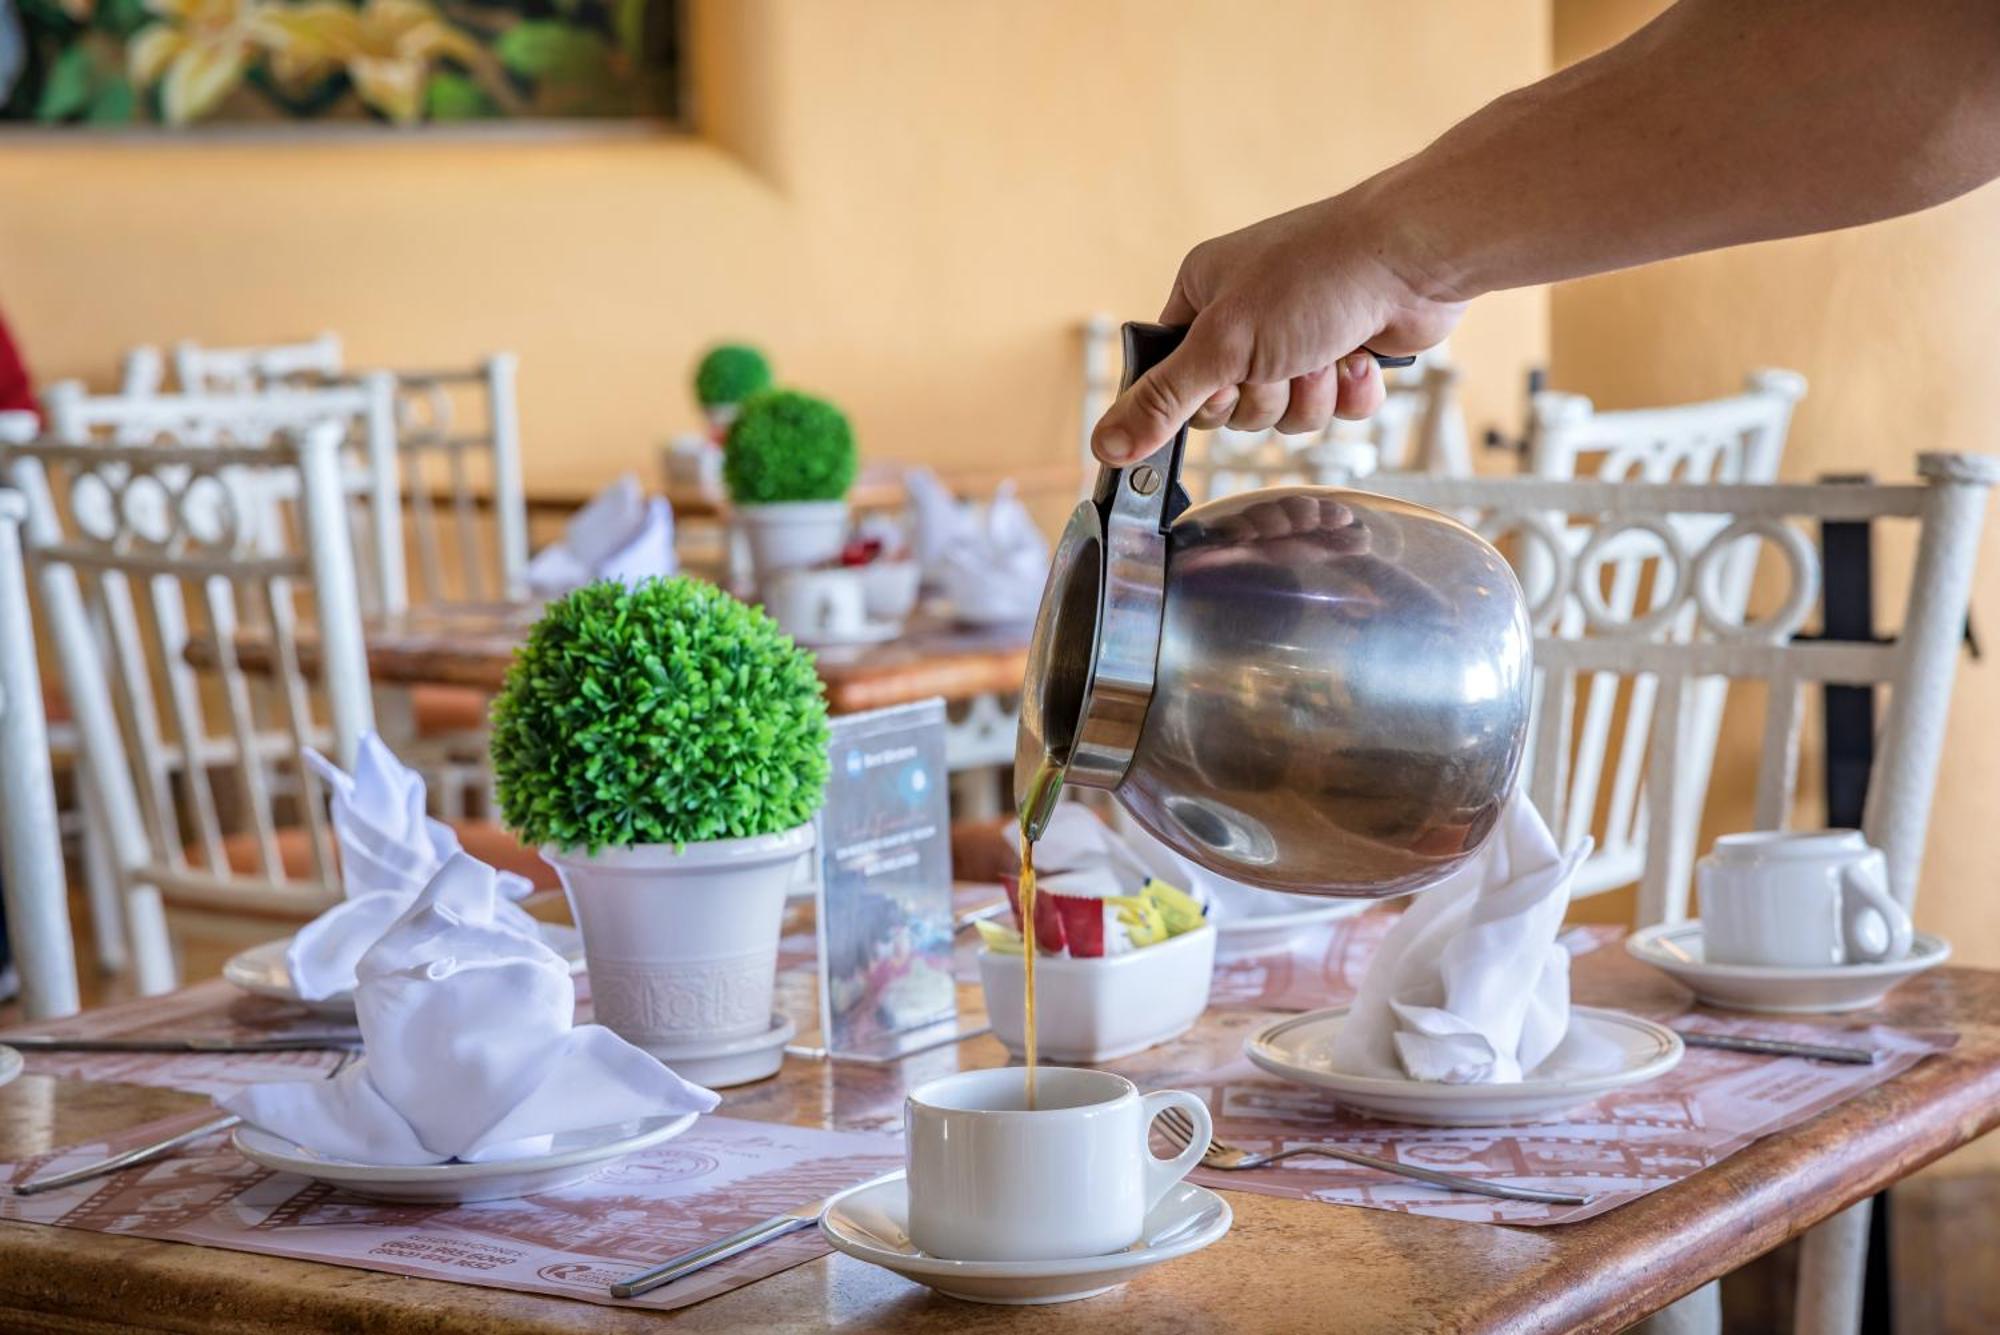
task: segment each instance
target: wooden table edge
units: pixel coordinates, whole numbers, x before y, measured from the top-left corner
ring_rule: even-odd
[[[1571,1285],[1550,1285],[1544,1270],[1523,1270],[1515,1279],[1519,1294],[1496,1293],[1480,1315],[1490,1329],[1603,1332],[1621,1329],[2000,1125],[2000,1070],[1945,1052],[1774,1137],[1761,1138],[1707,1169],[1589,1221],[1556,1227],[1574,1234],[1592,1234],[1593,1272]],[[228,1304],[258,1313],[238,1324],[216,1307],[215,1285],[187,1272],[169,1250],[198,1245],[0,1220],[0,1316],[21,1319],[23,1329],[97,1330],[131,1328],[132,1308],[118,1305],[138,1277],[149,1281],[149,1310],[187,1311],[187,1321],[149,1328],[222,1334],[271,1328],[275,1312],[320,1328],[352,1328],[432,1305],[400,1298],[395,1312],[370,1291],[385,1285],[437,1286],[468,1306],[524,1307],[541,1321],[545,1303],[576,1308],[576,1323],[622,1329],[624,1322],[671,1320],[677,1313],[583,1305],[566,1298],[466,1286],[258,1255],[255,1288],[231,1275]],[[1934,1092],[1916,1136],[1909,1136],[1901,1108]],[[46,1260],[61,1256],[63,1294],[52,1291]],[[1420,1219],[1425,1228],[1493,1228],[1499,1225]],[[1691,1197],[1731,1200],[1737,1208],[1697,1210]],[[1337,1211],[1358,1208],[1301,1201],[1284,1203],[1302,1210]],[[726,1308],[734,1294],[724,1294],[684,1311]],[[818,1312],[807,1312],[795,1328],[823,1329]],[[495,1310],[487,1328],[507,1329],[509,1317]],[[345,1270],[350,1279],[328,1287],[326,1272]],[[824,1268],[836,1257],[805,1263]],[[1436,1314],[1412,1311],[1413,1322]]]

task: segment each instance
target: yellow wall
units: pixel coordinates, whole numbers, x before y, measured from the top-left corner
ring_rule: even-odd
[[[692,422],[684,374],[702,345],[722,335],[748,336],[771,349],[783,378],[830,394],[853,412],[867,455],[986,470],[1074,459],[1077,321],[1092,311],[1155,315],[1182,252],[1199,239],[1338,188],[1425,141],[1484,100],[1545,70],[1550,42],[1543,0],[1462,0],[1389,10],[1367,3],[1045,0],[695,0],[693,20],[698,136],[508,139],[63,140],[27,133],[0,143],[0,300],[41,376],[110,381],[126,344],[188,336],[222,344],[340,330],[355,364],[422,365],[502,347],[520,352],[529,483],[571,489],[650,462],[653,443]],[[1458,340],[1474,422],[1518,420],[1520,373],[1545,352],[1545,297],[1527,292],[1483,304]]]
[[[1810,479],[1827,472],[1870,472],[1886,480],[1907,480],[1920,450],[2000,451],[2000,378],[1993,373],[2000,329],[2000,187],[1989,187],[1928,213],[1867,228],[1710,254],[1553,288],[1551,310],[1552,384],[1616,408],[1730,393],[1749,367],[1784,366],[1804,372],[1811,384],[1791,432],[1784,468],[1787,478]],[[1917,916],[1919,927],[1946,935],[1965,963],[2000,966],[2000,920],[1991,911],[2000,832],[2000,662],[1962,660],[1927,849]],[[1554,59],[1565,65],[1611,43],[1665,7],[1657,0],[1558,0],[1554,7]],[[1709,813],[1711,830],[1743,827],[1749,818],[1761,703],[1733,701]],[[1877,547],[1877,616],[1885,629],[1899,624],[1910,549],[1900,533]],[[2000,526],[1990,514],[1972,615],[1990,645],[2000,633]],[[1816,750],[1815,722],[1805,736],[1808,750]]]

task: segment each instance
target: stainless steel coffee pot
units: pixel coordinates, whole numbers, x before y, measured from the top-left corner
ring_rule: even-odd
[[[1530,712],[1531,638],[1523,594],[1508,564],[1490,544],[1449,516],[1395,499],[1329,486],[1280,486],[1190,505],[1179,480],[1185,430],[1150,458],[1100,472],[1091,498],[1075,508],[1058,546],[1033,633],[1015,761],[1016,796],[1028,834],[1038,837],[1064,784],[1112,790],[1141,825],[1199,865],[1242,882],[1286,892],[1377,898],[1424,887],[1472,856],[1494,826],[1517,775]],[[1125,325],[1125,385],[1165,358],[1186,331],[1157,325]]]

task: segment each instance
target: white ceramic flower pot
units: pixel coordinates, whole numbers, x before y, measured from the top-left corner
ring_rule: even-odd
[[[558,871],[582,935],[595,1018],[624,1038],[662,1058],[690,1079],[702,1078],[675,1060],[677,1054],[753,1042],[778,1028],[773,1009],[776,962],[785,897],[812,846],[812,826],[808,824],[779,834],[692,844],[679,853],[666,844],[609,849],[595,856],[545,847],[541,855]]]
[[[754,568],[759,582],[774,571],[819,565],[839,557],[848,530],[848,508],[845,500],[833,501],[790,502],[739,506],[735,511],[750,548]]]

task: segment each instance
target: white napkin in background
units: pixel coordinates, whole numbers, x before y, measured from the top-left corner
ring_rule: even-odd
[[[636,475],[626,474],[577,511],[566,524],[563,537],[531,558],[525,576],[531,590],[548,596],[559,595],[599,579],[616,579],[631,586],[648,578],[673,574],[677,568],[673,536],[673,516],[670,504],[662,498],[648,499]]]
[[[1267,890],[1214,873],[1178,853],[1138,824],[1122,807],[1114,807],[1113,827],[1134,853],[1160,879],[1187,892],[1205,905],[1210,920],[1219,922],[1243,920],[1325,906],[1336,901],[1323,897]]]
[[[302,927],[294,936],[285,956],[292,982],[304,999],[314,1002],[355,988],[357,961],[409,907],[446,860],[460,850],[458,838],[449,826],[426,816],[426,786],[421,775],[403,765],[374,732],[362,736],[353,776],[308,747],[302,756],[331,792],[331,814],[346,899]],[[534,920],[515,904],[502,902],[496,919],[508,929],[539,939]],[[499,886],[506,899],[523,899],[533,888],[522,876],[499,873]]]
[[[914,555],[922,567],[927,583],[935,583],[941,576],[945,552],[968,536],[972,528],[971,519],[959,501],[929,468],[911,468],[904,475],[904,486],[914,520]]]
[[[1587,838],[1563,855],[1526,794],[1516,792],[1487,844],[1473,859],[1434,887],[1416,895],[1373,959],[1333,1046],[1332,1065],[1345,1073],[1449,1083],[1515,1083],[1553,1057],[1562,1070],[1580,1072],[1614,1065],[1617,1053],[1570,1030],[1569,954],[1557,940],[1576,870],[1592,847]]]
[[[1060,800],[1034,847],[1039,887],[1055,892],[1101,898],[1135,894],[1148,878],[1156,878],[1185,892],[1206,907],[1210,904],[1205,888],[1192,884],[1183,871],[1184,863],[1161,843],[1137,829],[1122,834],[1108,825],[1083,803],[1068,796]]]
[[[1049,544],[1016,494],[1013,482],[1003,482],[990,503],[976,513],[968,530],[942,554],[939,582],[959,615],[982,620],[1032,620],[1039,606],[1050,563]]]
[[[335,1078],[251,1085],[219,1102],[247,1122],[320,1154],[372,1165],[505,1160],[547,1152],[551,1136],[650,1117],[712,1110],[720,1099],[600,1025],[574,1026],[574,990],[565,961],[544,945],[497,924],[500,899],[493,869],[457,852],[360,962],[356,1004],[366,1055]]]

